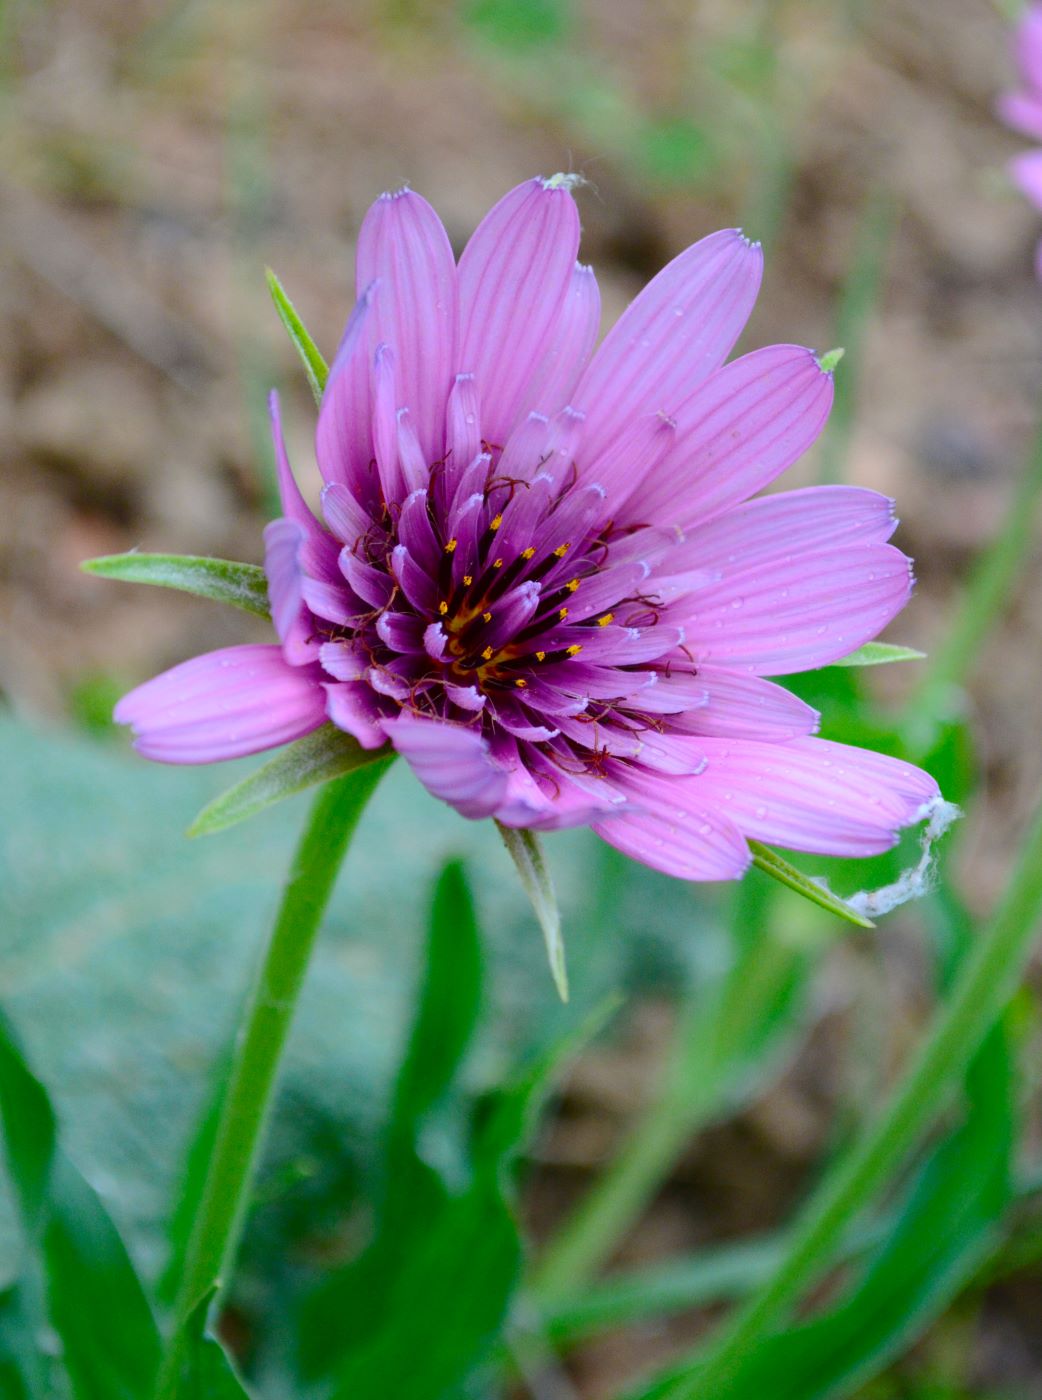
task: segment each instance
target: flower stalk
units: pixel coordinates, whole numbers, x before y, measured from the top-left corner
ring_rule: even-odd
[[[214,1288],[220,1289],[233,1262],[282,1055],[316,937],[338,873],[361,814],[389,764],[390,758],[370,764],[320,788],[286,880],[280,907],[238,1037],[202,1197],[189,1238],[175,1306],[175,1326],[160,1371],[154,1400],[175,1400],[178,1390],[186,1340],[183,1326],[203,1298]]]

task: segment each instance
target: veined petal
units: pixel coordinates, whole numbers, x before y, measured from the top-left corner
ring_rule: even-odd
[[[649,522],[664,520],[684,529],[727,510],[762,489],[794,463],[816,441],[828,417],[833,397],[832,375],[822,371],[813,353],[800,347],[783,345],[757,350],[716,371],[676,413],[677,441],[670,456],[655,472],[645,475],[639,493],[631,501],[628,515]]]
[[[692,613],[684,618],[686,648],[700,661],[767,675],[780,675],[825,665],[875,637],[906,603],[913,585],[909,560],[892,546],[869,544],[774,559],[761,571],[755,554],[743,558],[733,571],[694,595]]]
[[[336,727],[353,736],[364,749],[377,749],[386,743],[386,735],[382,726],[384,715],[369,685],[350,683],[324,683],[327,717]]]
[[[486,216],[469,241],[459,262],[459,279],[462,339],[459,368],[478,373],[482,410],[482,432],[486,441],[502,447],[519,417],[533,406],[532,391],[537,387],[548,347],[555,343],[573,273],[579,241],[579,217],[574,201],[566,186],[537,179],[528,181],[508,193]]]
[[[304,602],[302,556],[306,539],[306,529],[297,521],[285,517],[269,522],[264,531],[265,567],[273,623],[282,645],[283,655],[289,664],[297,666],[315,661],[319,643],[312,638],[312,621]]]
[[[316,431],[316,457],[325,481],[346,483],[357,500],[368,503],[376,496],[376,481],[370,466],[373,454],[371,430],[370,360],[367,322],[379,285],[374,283],[365,289],[349,319],[324,390]]]
[[[844,856],[865,856],[891,848],[900,829],[918,820],[925,805],[938,796],[937,784],[927,773],[905,762],[850,746],[807,737],[782,743],[707,738],[701,741],[709,764],[698,780],[704,798],[719,806],[745,835],[791,849]]]
[[[244,645],[211,652],[181,663],[133,690],[119,701],[114,713],[115,722],[132,726],[135,747],[146,757],[168,763],[197,764],[239,757],[277,746],[307,734],[325,721],[325,700],[319,667],[291,667],[277,645]]]
[[[710,522],[690,528],[670,560],[671,567],[685,566],[725,576],[748,567],[761,571],[771,562],[854,544],[887,543],[897,525],[893,499],[871,490],[851,486],[825,485],[778,493],[749,501]]]
[[[459,309],[455,261],[450,242],[439,217],[429,203],[411,190],[404,189],[381,196],[370,208],[360,230],[357,254],[357,283],[360,290],[379,279],[381,292],[373,308],[371,344],[387,340],[395,349],[399,403],[409,407],[411,422],[428,464],[441,459],[444,448],[444,408],[456,360]]]
[[[778,741],[816,733],[820,722],[819,713],[783,687],[756,676],[712,666],[700,665],[693,683],[702,687],[707,698],[705,703],[672,718],[670,726],[691,734],[722,737],[750,738]],[[657,691],[669,690],[669,678],[660,681]]]
[[[740,878],[752,860],[744,839],[732,820],[701,798],[703,776],[673,778],[633,768],[617,783],[638,810],[593,824],[593,830],[611,845],[654,869],[687,880],[730,880]]]
[[[327,581],[335,577],[336,569],[337,543],[322,527],[304,500],[289,463],[282,429],[279,396],[273,390],[269,397],[269,410],[275,453],[280,498],[285,518],[298,524],[302,529],[301,564],[306,571]]]
[[[433,795],[450,804],[465,817],[475,819],[493,816],[507,793],[508,772],[493,760],[487,742],[476,729],[433,719],[428,719],[402,713],[397,719],[385,721],[384,728],[396,751],[404,757],[418,778]]]
[[[592,267],[576,263],[567,289],[557,327],[530,389],[529,398],[536,409],[551,417],[567,404],[594,349],[600,325],[601,301],[599,289]]]
[[[589,419],[583,454],[595,478],[597,457],[611,446],[636,415],[662,413],[669,417],[724,361],[741,333],[755,301],[762,273],[762,254],[758,245],[751,245],[735,230],[724,230],[701,240],[668,264],[629,306],[596,353],[573,395],[574,406],[586,412]]]

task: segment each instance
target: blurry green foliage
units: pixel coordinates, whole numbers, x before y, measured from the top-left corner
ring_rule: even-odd
[[[571,30],[571,7],[567,0],[463,0],[461,11],[465,24],[479,36],[507,50],[525,52],[563,41]]]

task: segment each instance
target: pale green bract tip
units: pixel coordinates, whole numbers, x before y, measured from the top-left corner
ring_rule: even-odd
[[[846,352],[841,346],[831,350],[822,355],[818,359],[819,366],[824,373],[833,373]]]

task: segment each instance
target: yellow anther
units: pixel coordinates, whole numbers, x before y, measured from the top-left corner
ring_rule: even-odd
[[[574,578],[568,582],[566,586],[569,591],[574,593],[580,586],[580,578]]]
[[[440,601],[438,605],[439,614],[443,616],[447,614],[448,610],[448,603],[445,601]]]
[[[520,557],[524,560],[529,560],[534,556],[535,552],[534,547],[529,547],[522,551]]]
[[[563,621],[567,619],[569,612],[566,607],[563,607],[558,610],[558,614],[559,618]]]
[[[444,553],[451,554],[456,550],[458,543],[457,538],[451,538],[444,547]]]
[[[468,587],[473,583],[473,577],[468,574],[463,576],[463,584]]]
[[[515,686],[518,688],[526,688],[528,683],[524,678],[517,678],[515,681]]]
[[[503,558],[497,558],[493,563],[492,567],[497,569],[502,567],[504,562]]]
[[[545,660],[546,656],[546,651],[537,651],[535,654],[537,659],[541,662]]]
[[[563,558],[570,548],[570,542],[566,542],[556,548],[553,552],[554,555],[559,558]]]
[[[566,648],[566,655],[573,657],[577,655],[582,650],[582,646],[578,644],[573,644]]]
[[[489,528],[494,531],[498,529],[502,523],[503,518],[501,513],[497,513],[492,520]]]
[[[482,614],[482,618],[484,622],[489,623],[492,619],[492,613],[487,611]]]
[[[613,614],[609,612],[601,617],[597,621],[597,626],[604,627],[610,624],[613,620]]]
[[[492,647],[488,645],[481,654],[482,658],[486,661],[490,661],[494,653]]]

